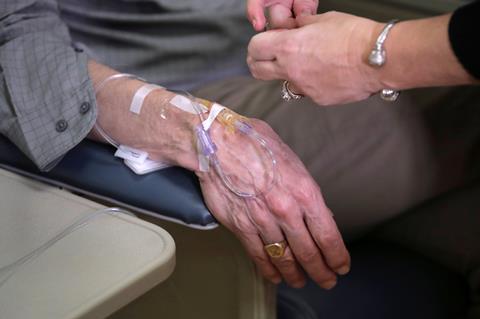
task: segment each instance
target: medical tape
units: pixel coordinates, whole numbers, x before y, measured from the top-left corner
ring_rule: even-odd
[[[159,89],[164,89],[164,87],[158,85],[152,84],[145,84],[138,89],[134,95],[130,106],[130,111],[137,114],[140,114],[145,98],[153,91]]]
[[[122,158],[122,159],[136,163],[141,164],[143,164],[148,157],[148,152],[147,152],[137,149],[124,145],[119,145],[114,155],[116,157]]]
[[[203,105],[199,103],[195,104],[200,108],[197,112],[197,110],[190,99],[184,96],[180,95],[175,95],[170,101],[171,104],[180,109],[187,112],[194,114],[198,114],[198,112],[204,113],[208,111],[208,108],[207,108]]]
[[[131,169],[132,171],[138,175],[141,175],[149,173],[169,167],[173,166],[172,165],[168,163],[159,161],[154,161],[147,158],[144,162],[145,163],[139,163],[132,161],[128,160],[124,160],[125,165]]]
[[[117,157],[124,159],[125,163],[136,173],[144,171],[149,171],[153,169],[153,166],[160,166],[158,165],[150,165],[151,163],[146,164],[149,153],[135,148],[124,145],[119,145],[114,155]],[[145,84],[138,89],[134,95],[130,107],[130,111],[136,114],[140,114],[145,98],[153,91],[159,89],[165,89],[159,85],[153,84]]]
[[[211,108],[210,111],[208,118],[202,122],[202,125],[205,131],[208,131],[211,126],[215,120],[216,118],[225,108],[224,106],[217,103],[214,103]]]

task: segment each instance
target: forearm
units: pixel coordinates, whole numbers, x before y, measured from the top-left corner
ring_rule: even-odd
[[[194,170],[198,167],[194,136],[194,128],[199,122],[198,116],[181,110],[168,103],[175,94],[167,90],[154,90],[145,99],[140,114],[133,113],[129,109],[133,97],[136,91],[145,83],[140,80],[121,78],[108,82],[97,94],[97,105],[98,113],[97,124],[112,138],[118,143],[146,151],[151,159],[166,161],[174,165],[185,167],[190,170]],[[91,79],[95,86],[109,76],[120,72],[118,72],[91,60],[88,67]],[[94,139],[103,140],[94,130],[88,136]]]
[[[379,89],[383,88],[406,89],[420,87],[473,84],[477,82],[462,66],[453,52],[448,35],[448,26],[452,14],[437,17],[400,22],[392,28],[385,44],[387,55],[387,63],[382,67],[377,69],[370,67],[371,76],[375,78]],[[367,56],[384,24],[373,27],[371,43],[365,54]]]

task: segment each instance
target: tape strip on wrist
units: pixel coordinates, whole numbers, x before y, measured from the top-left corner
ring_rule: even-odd
[[[211,126],[215,120],[216,118],[220,113],[220,112],[224,110],[225,108],[224,106],[217,103],[214,103],[211,108],[210,111],[208,118],[202,122],[202,125],[205,131],[208,131]]]
[[[145,98],[153,91],[159,89],[164,89],[164,87],[158,85],[152,84],[145,84],[138,89],[134,95],[130,106],[130,111],[136,114],[140,114]]]

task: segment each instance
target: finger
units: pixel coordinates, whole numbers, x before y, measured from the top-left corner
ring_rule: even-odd
[[[284,72],[279,68],[277,63],[273,61],[272,62],[266,61],[260,61],[258,62],[247,62],[251,73],[257,79],[263,80],[284,79]]]
[[[350,268],[350,257],[341,235],[330,211],[321,197],[306,207],[305,221],[310,232],[317,245],[321,250],[327,264],[331,268],[338,274],[343,275],[349,272]]]
[[[323,258],[322,253],[310,234],[304,222],[304,216],[298,204],[295,200],[284,200],[292,195],[278,189],[274,196],[269,197],[269,204],[273,212],[277,215],[280,222],[280,226],[287,239],[289,246],[293,253],[296,259],[315,282],[326,289],[332,289],[336,284],[336,275],[326,264]]]
[[[318,20],[323,18],[323,16],[322,14],[318,15],[309,15],[301,14],[296,17],[296,23],[298,27],[302,27],[306,25],[312,24],[318,22]]]
[[[250,217],[252,221],[257,228],[260,236],[263,240],[264,245],[282,242],[285,238],[273,215],[269,211],[267,206],[260,200],[249,200],[247,202],[250,214]],[[290,286],[299,288],[305,286],[305,277],[301,269],[295,259],[290,249],[287,247],[283,256],[280,257],[270,258],[271,262],[274,264],[285,280]]]
[[[275,265],[276,269],[280,272],[286,283],[290,286],[296,288],[301,288],[305,286],[306,282],[306,278],[303,272],[295,258],[290,248],[287,245],[285,252],[283,256],[274,258],[270,257],[271,262]]]
[[[248,0],[247,3],[247,17],[256,31],[261,31],[265,29],[266,19],[265,15],[264,14],[264,9],[265,5],[264,0]]]
[[[268,15],[269,27],[273,29],[291,29],[296,27],[296,24],[291,7],[289,5],[288,7],[283,4],[274,4],[268,8]]]
[[[282,44],[281,39],[283,31],[279,30],[272,30],[270,31],[262,32],[252,37],[248,46],[248,55],[255,60],[262,61],[270,61],[276,59],[276,53],[279,48]]]
[[[304,16],[313,15],[317,12],[318,6],[318,1],[316,0],[295,0],[293,4],[293,11],[296,17]]]
[[[275,284],[279,284],[282,280],[282,276],[274,265],[265,251],[263,247],[263,243],[262,239],[258,236],[243,236],[241,235],[236,237],[240,240],[247,253],[253,261],[260,272],[266,279]]]
[[[321,251],[312,238],[312,237],[302,218],[297,218],[295,223],[287,226],[283,230],[293,253],[297,261],[301,264],[303,268],[318,285],[326,289],[332,289],[336,284],[336,275],[328,266],[325,262]]]
[[[230,193],[225,194],[220,191],[218,179],[212,178],[210,174],[200,174],[200,180],[202,189],[207,205],[217,219],[238,238],[262,275],[268,280],[275,284],[281,283],[281,276],[263,249],[263,243],[258,234],[257,230],[251,223],[246,212],[246,207],[243,201],[235,197],[233,199]],[[235,216],[232,218],[227,218],[230,216]],[[229,212],[227,216],[225,212]]]

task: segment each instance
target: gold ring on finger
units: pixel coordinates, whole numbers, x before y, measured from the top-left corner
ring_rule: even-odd
[[[272,258],[279,258],[284,256],[287,245],[286,241],[284,240],[282,241],[265,245],[264,248],[268,255]]]

